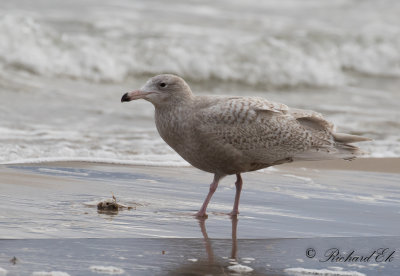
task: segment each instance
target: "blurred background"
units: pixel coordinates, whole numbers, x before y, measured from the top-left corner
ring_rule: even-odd
[[[157,133],[153,120],[154,107],[144,100],[121,105],[120,100],[123,93],[139,87],[151,76],[162,73],[173,73],[182,76],[197,94],[224,94],[263,97],[299,108],[312,109],[322,113],[337,125],[339,131],[368,136],[376,140],[361,145],[374,157],[400,157],[400,0],[337,0],[333,1],[307,0],[194,1],[180,0],[165,1],[97,0],[80,1],[76,0],[1,0],[0,8],[0,163],[55,160],[86,160],[136,164],[183,165],[187,164],[163,142]]]

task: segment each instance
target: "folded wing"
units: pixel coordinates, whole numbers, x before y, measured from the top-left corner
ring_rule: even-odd
[[[232,151],[238,156],[262,167],[269,165],[297,160],[317,160],[343,158],[344,159],[351,159],[362,152],[350,143],[368,140],[363,137],[352,135],[335,133],[334,125],[323,118],[321,114],[313,111],[289,108],[283,104],[268,101],[262,98],[233,97],[221,99],[214,104],[200,110],[196,116],[197,120],[195,134],[198,139],[205,140],[217,150],[221,148]]]

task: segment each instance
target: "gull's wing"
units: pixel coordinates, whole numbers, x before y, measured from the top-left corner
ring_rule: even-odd
[[[195,131],[196,138],[200,140],[216,150],[223,148],[226,151],[232,151],[238,156],[256,164],[276,164],[280,162],[287,162],[294,159],[305,160],[314,160],[338,158],[350,158],[348,149],[343,153],[343,149],[336,146],[333,124],[327,121],[318,112],[296,109],[290,109],[286,105],[269,101],[262,98],[244,97],[219,98],[215,103],[199,110],[196,114],[197,121]],[[355,146],[348,146],[355,150]],[[338,156],[339,152],[344,156]]]

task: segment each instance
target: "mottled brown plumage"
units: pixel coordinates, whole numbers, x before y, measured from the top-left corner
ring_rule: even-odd
[[[159,133],[166,143],[170,146],[183,158],[195,167],[214,174],[214,180],[210,187],[210,191],[202,207],[196,215],[205,216],[208,203],[217,186],[220,179],[226,175],[237,174],[235,205],[231,214],[237,215],[239,200],[242,183],[240,173],[252,171],[271,166],[299,160],[351,159],[361,152],[358,148],[347,143],[369,140],[364,137],[335,133],[333,124],[325,120],[321,114],[313,111],[297,109],[292,109],[283,104],[272,102],[262,98],[254,97],[233,97],[195,96],[183,79],[173,75],[159,75],[150,79],[141,89],[125,94],[120,101],[127,101],[142,98],[151,102],[155,107],[155,121]]]

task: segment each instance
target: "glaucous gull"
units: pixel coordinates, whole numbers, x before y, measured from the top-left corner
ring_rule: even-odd
[[[241,173],[258,170],[264,168],[289,162],[304,160],[344,159],[351,160],[363,152],[351,143],[370,140],[368,138],[348,134],[336,133],[333,124],[324,119],[321,114],[313,111],[290,108],[284,104],[272,102],[259,97],[215,96],[195,96],[186,82],[180,77],[168,73],[150,78],[141,89],[123,94],[121,102],[144,99],[152,103],[155,108],[155,121],[158,132],[165,142],[171,147],[184,159],[195,167],[214,174],[214,179],[210,186],[209,192],[200,210],[195,214],[199,217],[206,217],[206,211],[208,204],[220,181],[226,175],[236,174],[236,194],[231,216],[237,215],[242,184]]]

